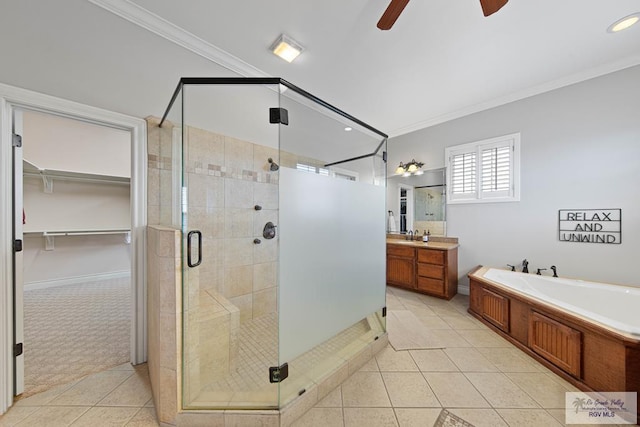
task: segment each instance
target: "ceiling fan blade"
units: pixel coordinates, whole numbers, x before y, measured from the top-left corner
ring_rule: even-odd
[[[509,0],[480,0],[483,11],[484,16],[487,17],[501,9],[507,2]]]
[[[380,19],[377,24],[377,27],[381,30],[389,30],[394,24],[404,9],[407,4],[408,4],[409,0],[392,0],[388,6]]]

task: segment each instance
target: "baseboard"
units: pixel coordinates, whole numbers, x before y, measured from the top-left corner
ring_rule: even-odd
[[[131,271],[120,271],[81,276],[63,278],[51,280],[30,282],[31,283],[25,283],[23,287],[25,291],[41,289],[76,284],[87,283],[99,281],[126,278],[131,276]]]
[[[458,285],[458,293],[464,295],[468,295],[470,294],[470,290],[469,285]]]

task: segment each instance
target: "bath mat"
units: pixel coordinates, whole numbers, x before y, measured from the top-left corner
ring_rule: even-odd
[[[387,327],[389,342],[396,351],[407,350],[434,349],[445,348],[438,341],[437,337],[432,336],[422,322],[409,310],[388,310],[387,315]]]
[[[437,420],[434,425],[434,427],[474,427],[472,424],[457,416],[451,413],[447,409],[442,409]]]

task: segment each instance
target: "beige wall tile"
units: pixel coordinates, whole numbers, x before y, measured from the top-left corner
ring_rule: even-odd
[[[242,265],[244,266],[229,267],[225,268],[224,281],[224,289],[223,293],[224,297],[229,298],[250,294],[253,290],[254,266],[250,265]]]
[[[200,161],[205,167],[209,164],[221,166],[224,164],[225,148],[224,137],[218,134],[189,126],[186,133],[187,135],[186,143],[187,151],[187,158],[189,162]]]
[[[268,210],[277,210],[279,207],[279,189],[278,185],[269,183],[253,182],[253,199],[254,204],[260,205],[263,209]]]
[[[160,403],[156,408],[159,421],[162,422],[173,424],[178,410],[177,391],[177,376],[176,371],[166,368],[160,368]]]
[[[264,146],[265,145],[254,144],[253,151],[254,154],[252,170],[260,172],[270,172],[270,165],[268,162],[268,158],[272,158],[275,162],[279,164],[279,154],[277,149],[275,148]]]
[[[225,208],[224,231],[224,236],[227,238],[248,238],[254,236],[254,216],[256,212],[254,209],[240,208]]]
[[[182,412],[177,416],[178,425],[182,425],[192,427],[225,427],[225,419],[224,412],[220,411],[215,413],[206,413]]]
[[[280,423],[281,427],[289,427],[297,420],[317,404],[318,392],[318,387],[313,387],[301,396],[298,397],[291,403],[282,408],[280,416],[281,421]]]
[[[254,182],[231,178],[224,178],[224,205],[227,209],[232,208],[245,208],[249,209],[254,207],[253,186]]]
[[[269,313],[277,312],[277,288],[273,287],[275,288],[270,288],[253,293],[253,303],[252,307],[253,313],[253,317],[259,317]]]
[[[261,239],[262,243],[257,245],[253,245],[253,262],[257,264],[261,263],[274,262],[278,260],[278,243],[277,239],[273,239],[269,240],[265,239]]]
[[[257,291],[268,288],[275,287],[277,284],[277,263],[273,262],[269,262],[267,263],[253,264],[253,291]]]
[[[254,144],[234,138],[225,136],[225,158],[224,167],[229,168],[243,170],[252,170],[253,166],[253,154]]]
[[[240,313],[240,322],[243,322],[252,318],[253,316],[253,299],[251,294],[240,296],[239,297],[229,298],[229,301],[239,309]]]
[[[254,247],[265,246],[264,244],[254,245],[253,241],[249,238],[242,238],[240,239],[225,239],[224,264],[225,268],[248,265],[252,265],[254,261]]]

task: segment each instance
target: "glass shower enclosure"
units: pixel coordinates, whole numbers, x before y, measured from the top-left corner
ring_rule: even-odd
[[[385,257],[386,135],[280,78],[182,78],[160,125],[172,129],[170,143],[165,144],[160,160],[180,166],[173,175],[168,174],[161,180],[162,194],[171,199],[171,208],[161,213],[162,220],[182,230],[182,409],[279,409],[321,381],[385,332]]]

